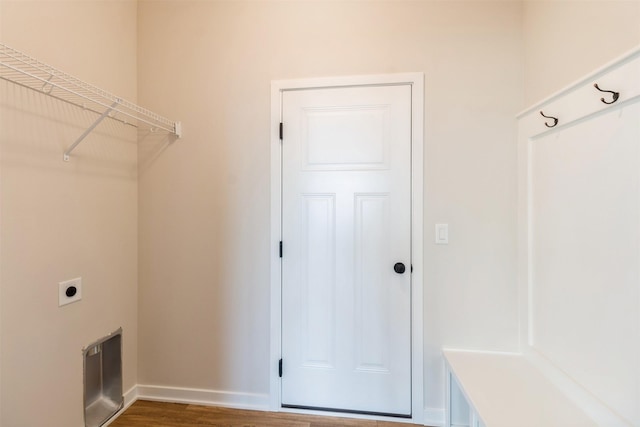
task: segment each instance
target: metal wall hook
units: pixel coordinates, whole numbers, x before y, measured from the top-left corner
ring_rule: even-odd
[[[547,128],[552,128],[556,126],[558,123],[558,118],[550,116],[545,115],[542,110],[539,112],[543,117],[548,118],[553,120],[553,124],[549,124],[548,122],[545,122],[545,126],[549,127]]]
[[[612,94],[613,98],[611,102],[607,102],[604,98],[601,98],[601,102],[605,103],[606,104],[612,104],[616,102],[618,100],[620,93],[618,92],[607,90],[600,89],[597,83],[595,83],[594,86],[598,91]]]

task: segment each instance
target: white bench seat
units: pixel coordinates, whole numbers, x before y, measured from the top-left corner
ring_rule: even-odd
[[[448,388],[458,387],[469,405],[470,415],[469,427],[594,427],[598,425],[561,392],[531,363],[521,355],[445,350],[444,355],[446,361]],[[451,399],[447,398],[447,427],[456,425],[451,423]]]

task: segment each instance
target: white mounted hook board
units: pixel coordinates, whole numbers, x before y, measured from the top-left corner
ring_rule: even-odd
[[[98,115],[97,119],[64,153],[63,158],[67,162],[71,153],[82,140],[105,118],[109,118],[131,126],[147,128],[152,131],[163,131],[180,138],[182,133],[180,122],[173,121],[123,99],[41,62],[21,52],[0,43],[0,78],[74,105],[80,108],[94,112]]]

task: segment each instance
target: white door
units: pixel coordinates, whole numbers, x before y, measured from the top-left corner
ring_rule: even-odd
[[[309,408],[409,416],[411,410],[411,85],[311,89],[284,91],[282,101],[283,134],[282,157],[282,405],[286,407]]]

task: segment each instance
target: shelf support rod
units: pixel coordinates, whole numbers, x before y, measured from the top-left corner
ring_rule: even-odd
[[[86,129],[80,137],[65,151],[63,156],[63,160],[68,162],[70,157],[70,153],[74,150],[79,143],[83,141],[85,137],[95,129],[115,108],[115,107],[119,105],[122,100],[118,99],[108,109],[104,111],[101,115],[90,127]]]

